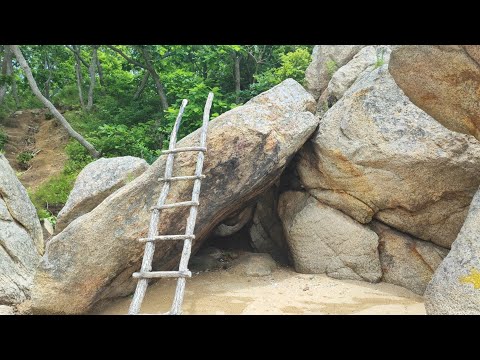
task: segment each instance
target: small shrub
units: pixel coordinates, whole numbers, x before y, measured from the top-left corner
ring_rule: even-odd
[[[3,131],[0,127],[0,150],[1,152],[4,148],[6,143],[7,143],[8,137]]]
[[[335,61],[330,59],[331,60],[327,60],[325,66],[326,64],[327,75],[328,73],[329,78],[333,78],[332,77],[337,70],[338,69],[338,65]]]
[[[51,178],[29,194],[33,204],[37,210],[38,218],[48,218],[54,214],[55,214],[64,206],[73,187],[77,174],[67,174],[63,173]]]
[[[377,58],[374,69],[381,67],[385,62],[384,57],[385,49],[382,49],[379,55],[377,52]]]
[[[30,165],[30,161],[32,160],[34,156],[33,152],[29,151],[23,151],[17,155],[16,159],[18,163],[22,169],[26,170],[28,169]]]

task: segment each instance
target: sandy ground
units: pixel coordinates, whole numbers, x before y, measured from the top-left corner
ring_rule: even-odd
[[[423,298],[403,288],[386,283],[372,284],[356,281],[331,279],[324,275],[313,275],[299,274],[288,268],[278,268],[270,276],[260,277],[248,277],[234,274],[224,270],[195,274],[187,283],[183,309],[184,314],[215,314],[219,315],[230,314],[425,314]],[[163,279],[149,287],[142,309],[142,313],[159,314],[168,311],[173,297],[175,283],[175,279]],[[92,313],[96,314],[127,314],[131,297],[117,300]]]

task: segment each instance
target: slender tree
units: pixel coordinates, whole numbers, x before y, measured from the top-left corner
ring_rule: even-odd
[[[88,99],[86,109],[87,111],[91,111],[93,106],[93,93],[95,86],[96,81],[95,78],[96,73],[95,70],[97,66],[97,46],[93,46],[92,49],[91,64],[90,62],[89,70],[90,84],[88,94]]]
[[[117,53],[130,63],[134,65],[144,69],[148,71],[150,75],[153,79],[157,90],[163,110],[167,109],[169,105],[168,104],[167,98],[164,87],[162,83],[159,75],[155,69],[152,63],[151,56],[147,49],[142,46],[136,46],[135,48],[142,54],[143,62],[138,61],[127,55],[121,50],[113,46],[109,45],[108,48],[109,48]]]
[[[39,89],[37,84],[33,76],[32,72],[21,51],[18,45],[10,45],[9,47],[11,51],[12,51],[25,74],[26,77],[31,88],[36,97],[46,106],[59,122],[67,131],[70,136],[78,141],[81,145],[85,147],[92,157],[99,158],[101,154],[96,150],[92,144],[91,144],[77,132],[73,129],[66,119],[63,116],[47,98],[43,95]]]
[[[12,74],[12,57],[13,55],[8,46],[4,46],[4,57],[2,63],[0,82],[0,105],[1,105],[3,101],[6,94],[8,82],[10,81],[10,77]]]

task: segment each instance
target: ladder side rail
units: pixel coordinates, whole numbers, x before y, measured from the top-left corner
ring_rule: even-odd
[[[140,310],[148,285],[148,279],[143,278],[138,280],[136,288],[129,310],[129,315],[137,314]],[[140,272],[147,272],[151,271],[154,252],[155,250],[155,242],[147,242],[145,246],[141,269]],[[185,98],[182,103],[171,134],[169,146],[169,150],[174,150],[176,145],[177,135],[184,111],[188,102]],[[156,236],[158,232],[159,215],[161,211],[157,210],[153,210],[151,216],[148,234],[148,238],[152,238]],[[167,158],[165,168],[164,178],[168,178],[172,177],[174,156],[174,153],[170,153]],[[157,206],[161,206],[164,205],[170,188],[170,182],[166,181],[163,185],[161,193],[157,202]]]

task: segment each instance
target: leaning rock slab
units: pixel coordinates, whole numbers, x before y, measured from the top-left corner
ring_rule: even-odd
[[[157,179],[164,171],[166,156],[161,156],[145,173],[110,196],[89,213],[73,221],[66,229],[51,240],[36,274],[33,295],[33,308],[36,313],[84,313],[99,300],[131,293],[135,284],[131,275],[140,268],[143,246],[136,240],[146,236],[152,207],[158,198],[162,185]],[[279,176],[288,162],[315,130],[319,120],[308,110],[313,111],[315,106],[314,98],[294,80],[288,79],[270,90],[252,99],[244,105],[223,114],[211,122],[208,135],[208,149],[204,165],[205,178],[202,185],[193,252],[219,223],[246,205],[270,186]],[[153,269],[163,270],[177,267],[181,244],[172,242],[157,243]],[[189,209],[176,208],[164,212],[160,222],[159,233],[172,234],[182,233]],[[196,153],[181,153],[176,156],[174,173],[178,176],[193,175],[196,162]],[[169,202],[184,201],[191,197],[191,182],[174,182],[171,188]],[[196,131],[180,141],[178,146],[198,146],[200,132]]]
[[[313,50],[312,55],[312,61],[306,71],[306,77],[305,77],[307,88],[312,95],[317,99],[318,99],[327,86],[327,85],[333,74],[336,70],[344,65],[354,57],[364,45],[316,45]]]
[[[480,314],[480,191],[476,193],[470,206],[467,218],[457,238],[454,242],[450,252],[438,268],[431,281],[428,285],[424,295],[427,314]]]
[[[465,46],[455,45],[442,46],[428,45],[416,45],[414,46],[399,46],[392,52],[390,64],[390,71],[397,84],[405,93],[411,101],[449,129],[466,134],[471,134],[480,140],[480,45]]]
[[[55,230],[58,233],[68,226],[73,220],[91,211],[106,198],[111,194],[146,171],[148,165],[146,161],[142,159],[130,156],[125,157],[107,158],[102,158],[89,164],[81,171],[76,180],[72,191],[70,194],[66,203],[59,213]]]
[[[371,282],[378,282],[382,276],[378,251],[378,236],[367,227],[358,223],[341,212],[321,203],[307,193],[290,191],[282,194],[279,200],[279,214],[284,226],[285,235],[291,251],[296,271],[302,273],[324,273],[333,278],[342,279],[364,280]]]
[[[372,229],[376,232],[379,237],[379,252],[383,275],[382,281],[404,287],[420,295],[424,293],[427,285],[432,278],[435,271],[449,251],[429,242],[419,240],[397,231],[379,222],[375,221],[371,225]]]
[[[41,226],[34,207],[28,197],[26,190],[17,178],[13,170],[4,156],[0,154],[0,304],[16,304],[25,300],[29,297],[35,269],[40,259],[40,255],[43,251],[43,236]]]
[[[450,131],[413,104],[409,100],[395,82],[385,65],[361,77],[323,117],[316,135],[300,151],[297,169],[304,187],[317,198],[342,211],[362,223],[368,223],[374,217],[403,232],[448,248],[456,237],[464,221],[471,200],[480,183],[480,144],[474,137]]]

